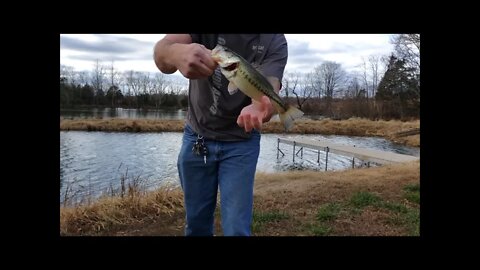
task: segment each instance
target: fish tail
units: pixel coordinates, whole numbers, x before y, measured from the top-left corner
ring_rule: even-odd
[[[293,126],[294,120],[298,119],[303,116],[304,113],[300,110],[293,106],[289,105],[287,105],[287,109],[286,111],[278,105],[274,103],[275,107],[277,107],[277,110],[279,113],[280,120],[284,126],[286,131],[290,130]]]

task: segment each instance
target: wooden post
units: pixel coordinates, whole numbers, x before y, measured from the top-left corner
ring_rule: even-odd
[[[318,150],[317,164],[318,162],[319,164],[320,156],[320,150]]]
[[[355,162],[355,157],[353,157],[352,162],[352,170],[354,168]]]
[[[279,157],[279,148],[280,138],[277,138],[277,160]]]
[[[328,158],[329,148],[327,145],[326,150],[326,160],[325,171],[327,171],[328,162]]]
[[[296,142],[294,140],[293,145],[293,154],[292,152],[293,156],[293,164],[295,161],[295,153],[296,155],[295,150],[295,146]]]

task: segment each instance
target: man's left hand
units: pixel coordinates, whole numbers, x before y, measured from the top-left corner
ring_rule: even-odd
[[[239,126],[244,128],[246,132],[250,132],[254,128],[260,131],[262,127],[262,124],[269,121],[273,114],[274,110],[270,100],[267,96],[263,96],[260,102],[252,100],[252,104],[247,106],[243,108],[238,118],[237,119],[237,123]]]

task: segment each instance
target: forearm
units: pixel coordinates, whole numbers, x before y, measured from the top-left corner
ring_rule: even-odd
[[[167,74],[171,74],[177,71],[178,67],[177,68],[176,60],[178,48],[177,46],[182,46],[183,44],[176,43],[167,39],[162,39],[155,44],[154,51],[154,61],[158,69],[162,72]]]
[[[192,43],[192,39],[190,35],[186,34],[169,34],[154,45],[154,61],[158,69],[162,72],[168,74],[174,73],[178,70],[185,77],[189,79],[196,79],[205,78],[212,75],[217,65],[211,57],[211,51],[201,44],[196,43]]]

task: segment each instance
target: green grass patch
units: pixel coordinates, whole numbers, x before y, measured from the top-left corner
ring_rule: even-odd
[[[326,236],[330,234],[333,230],[331,227],[325,224],[321,223],[320,224],[316,223],[318,224],[310,224],[307,226],[307,230],[312,234],[315,236]]]
[[[351,205],[357,208],[362,208],[370,205],[374,205],[380,202],[381,198],[378,196],[374,194],[367,192],[356,192],[351,198],[349,202],[350,204]]]
[[[277,222],[281,220],[287,219],[289,218],[288,214],[277,211],[265,212],[256,212],[254,211],[253,215],[252,228],[252,232],[258,232],[262,230],[265,224],[273,222]]]
[[[397,213],[390,218],[389,220],[392,224],[406,227],[408,231],[410,236],[419,236],[420,234],[420,210],[418,209],[413,209],[409,208],[406,213]]]
[[[404,195],[404,198],[413,203],[420,204],[420,194],[417,192],[409,192]]]
[[[324,205],[323,205],[318,209],[316,217],[317,217],[317,220],[322,221],[327,221],[335,219],[338,215],[341,209],[340,205],[337,203],[328,203]]]
[[[420,184],[416,183],[418,184],[412,184],[406,185],[403,189],[405,190],[403,191],[412,192],[419,192],[420,190]]]
[[[411,185],[407,185],[402,189],[405,191],[404,198],[413,203],[420,204],[420,184],[409,184]]]
[[[410,210],[404,205],[399,203],[391,202],[379,202],[375,205],[378,207],[390,210],[391,211],[397,213],[405,214]]]

